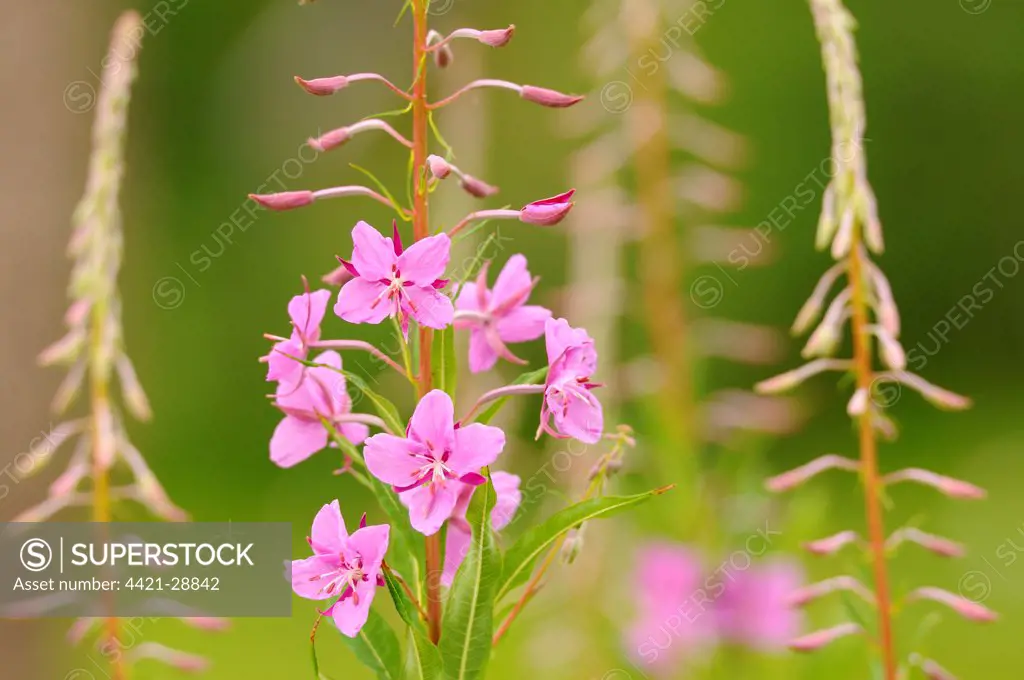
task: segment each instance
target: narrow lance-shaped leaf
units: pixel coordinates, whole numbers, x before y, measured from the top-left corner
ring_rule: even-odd
[[[381,616],[371,609],[366,623],[354,639],[343,635],[341,639],[364,665],[374,672],[379,680],[402,680],[402,666],[400,644],[394,632]]]
[[[495,491],[489,477],[487,483],[476,488],[467,513],[467,519],[472,529],[472,540],[469,552],[457,573],[450,592],[443,618],[440,648],[446,674],[452,680],[471,680],[484,677],[491,652],[491,641],[493,630],[493,608],[500,569],[500,558],[497,552],[490,524],[490,515],[495,503]]]
[[[670,490],[673,487],[665,487],[637,495],[622,497],[609,496],[586,500],[559,511],[549,519],[525,532],[506,553],[504,559],[504,568],[496,597],[499,601],[513,589],[528,577],[535,559],[554,543],[560,535],[587,521],[610,516]]]
[[[412,670],[411,677],[417,680],[444,680],[442,661],[439,650],[430,641],[422,621],[417,612],[416,606],[409,598],[391,571],[385,567],[384,574],[385,581],[396,610],[408,626],[415,650],[415,666]]]
[[[435,332],[432,350],[432,373],[433,385],[454,397],[457,379],[457,364],[454,337],[454,327],[450,326],[443,330]]]

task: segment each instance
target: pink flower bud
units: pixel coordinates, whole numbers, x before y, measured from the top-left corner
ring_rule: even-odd
[[[804,544],[804,548],[813,554],[824,556],[835,554],[845,546],[858,543],[860,539],[859,535],[855,532],[850,530],[846,530],[825,538],[810,542]]]
[[[870,603],[875,601],[873,593],[853,577],[844,575],[831,578],[805,586],[789,594],[788,602],[791,606],[800,607],[829,594],[837,592],[848,592],[856,595]]]
[[[523,99],[548,107],[555,108],[566,108],[574,105],[581,101],[584,97],[583,96],[569,95],[549,89],[527,85],[523,85],[520,90],[520,94]]]
[[[264,195],[250,194],[249,198],[255,201],[260,205],[266,208],[277,211],[289,210],[306,206],[314,202],[315,198],[313,192],[309,191],[291,191]]]
[[[931,486],[947,496],[958,499],[980,499],[986,497],[987,492],[983,489],[965,481],[938,474],[934,472],[918,468],[909,468],[888,474],[882,478],[882,482],[887,485],[908,481]]]
[[[849,401],[847,407],[847,413],[852,417],[863,415],[867,411],[869,395],[868,388],[858,388]]]
[[[905,542],[914,543],[938,555],[945,557],[963,557],[964,549],[962,545],[951,540],[925,532],[915,528],[909,527],[894,532],[886,542],[886,547],[892,549]]]
[[[319,152],[324,152],[329,151],[342,145],[351,139],[352,135],[348,127],[342,127],[326,133],[317,138],[311,138],[307,141],[309,146]]]
[[[433,51],[435,65],[439,68],[442,69],[446,68],[454,62],[455,57],[453,52],[448,44],[445,44]]]
[[[836,640],[848,636],[862,633],[861,627],[853,623],[848,622],[829,628],[820,630],[792,640],[789,644],[790,649],[801,652],[811,652],[826,646]]]
[[[916,654],[912,654],[910,658],[911,664],[917,666],[922,672],[928,680],[958,680],[955,676],[936,662],[934,660],[923,658]]]
[[[859,465],[857,461],[834,454],[826,454],[804,465],[767,480],[766,487],[769,491],[778,492],[789,490],[804,483],[811,478],[827,470],[837,469],[851,471],[859,471]]]
[[[460,186],[469,194],[477,198],[486,198],[495,194],[500,190],[496,187],[488,184],[470,175],[463,175],[460,182]]]
[[[442,180],[448,177],[452,171],[451,165],[444,159],[436,155],[429,155],[427,159],[428,166],[432,175],[435,179]]]
[[[226,630],[231,627],[231,623],[229,619],[216,617],[182,617],[180,620],[187,625],[193,628],[206,631],[215,631],[217,632]]]
[[[525,223],[543,226],[553,226],[562,221],[575,204],[570,200],[575,192],[575,188],[560,195],[528,204],[520,211],[520,220]]]
[[[980,622],[991,622],[998,619],[998,615],[993,611],[982,605],[950,592],[936,587],[921,587],[908,595],[908,601],[927,600],[939,603],[949,607],[962,616],[970,620]]]
[[[505,29],[485,30],[480,32],[478,39],[481,43],[494,47],[501,47],[507,44],[513,37],[515,30],[515,25],[511,25]]]
[[[338,76],[309,80],[305,80],[295,75],[295,82],[309,93],[318,96],[329,96],[346,87],[350,81],[344,76]]]

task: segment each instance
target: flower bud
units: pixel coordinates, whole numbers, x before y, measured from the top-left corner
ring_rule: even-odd
[[[432,49],[435,65],[442,69],[448,67],[454,60],[454,55],[448,43],[446,43]],[[432,46],[442,42],[443,38],[436,30],[430,30],[427,36],[427,45]]]
[[[351,139],[352,135],[348,127],[342,127],[326,133],[317,138],[309,138],[308,145],[315,150],[319,152],[324,152],[329,151],[342,145]]]
[[[867,410],[869,395],[869,390],[866,388],[858,388],[849,401],[847,407],[847,413],[852,417],[863,415]]]
[[[262,195],[250,194],[249,198],[253,200],[263,207],[269,209],[277,211],[289,210],[306,206],[314,202],[315,197],[312,191],[293,191]]]
[[[520,94],[523,99],[548,107],[555,108],[566,108],[574,105],[581,101],[584,97],[583,96],[569,95],[550,89],[537,87],[528,85],[524,85],[521,89]]]
[[[436,155],[429,155],[427,159],[427,163],[431,173],[434,178],[440,180],[446,179],[452,173],[452,167],[446,160]]]
[[[525,223],[543,226],[553,226],[562,221],[575,204],[570,200],[575,192],[575,188],[560,195],[528,204],[520,211],[520,220]]]
[[[460,181],[460,186],[469,194],[477,198],[486,198],[495,194],[500,190],[496,187],[488,184],[470,175],[463,175]]]
[[[318,96],[329,96],[346,87],[349,82],[347,77],[343,76],[338,76],[309,80],[305,80],[295,75],[295,82],[309,93]]]
[[[824,556],[833,555],[848,545],[856,543],[860,541],[859,535],[855,532],[850,530],[846,530],[828,537],[805,543],[803,547],[808,551],[815,555]]]
[[[789,644],[790,649],[801,652],[811,652],[826,646],[836,640],[848,636],[863,633],[862,628],[854,623],[848,622],[829,628],[820,630],[792,640]]]
[[[927,600],[946,605],[965,618],[978,622],[989,622],[994,621],[999,617],[995,612],[982,605],[950,592],[936,587],[922,587],[908,594],[908,601]]]
[[[482,43],[494,47],[501,47],[507,44],[513,37],[515,30],[515,25],[511,25],[505,29],[485,30],[480,32],[477,39]]]

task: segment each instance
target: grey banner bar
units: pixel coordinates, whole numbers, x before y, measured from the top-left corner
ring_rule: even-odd
[[[292,551],[291,526],[287,523],[0,523],[0,618],[34,618],[115,616],[186,617],[216,616],[233,617],[287,617],[291,615],[291,586],[285,575]]]

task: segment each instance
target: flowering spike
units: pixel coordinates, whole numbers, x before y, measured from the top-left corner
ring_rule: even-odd
[[[555,108],[565,108],[573,106],[583,100],[584,96],[571,95],[565,94],[551,89],[532,86],[528,85],[521,86],[520,95],[523,99],[548,107]]]
[[[939,588],[925,586],[912,591],[907,597],[907,602],[926,600],[935,602],[945,605],[967,619],[978,622],[991,622],[998,619],[998,615],[993,611],[982,605],[950,592]]]
[[[835,469],[850,471],[859,471],[859,464],[855,460],[834,454],[827,454],[801,466],[767,480],[766,487],[769,491],[778,492],[789,490],[804,483],[813,477],[825,471]]]
[[[849,622],[828,628],[820,630],[792,640],[789,644],[790,649],[800,652],[812,652],[824,647],[838,639],[852,635],[857,635],[863,633],[863,629],[857,624]]]
[[[957,499],[981,499],[987,497],[987,492],[983,489],[968,482],[939,474],[919,468],[908,468],[888,474],[881,480],[886,486],[902,482],[913,482],[933,487],[945,495]]]
[[[249,194],[249,198],[265,208],[277,211],[284,211],[307,206],[314,202],[315,198],[314,193],[310,191],[291,191],[272,194],[261,195],[255,194]]]

